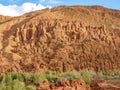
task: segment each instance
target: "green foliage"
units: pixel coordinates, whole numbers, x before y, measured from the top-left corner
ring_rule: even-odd
[[[31,79],[32,82],[33,80],[33,83],[37,83],[42,82],[46,79],[46,74],[44,73],[34,73],[36,74],[32,74]],[[29,80],[30,80],[30,79],[29,78]]]
[[[100,72],[95,73],[97,74],[97,77],[107,79],[115,79],[120,78],[120,71],[118,70],[116,71],[110,71],[106,72],[104,71],[103,73],[102,71]]]
[[[84,80],[86,84],[91,84],[91,81],[93,77],[96,73],[92,71],[84,70],[82,71],[81,72],[81,76],[83,80]]]
[[[1,77],[3,78],[0,80],[0,90],[37,90],[33,88],[32,87],[28,87],[27,85],[28,81],[32,78],[28,77],[32,75],[24,73],[16,73],[10,72],[12,73],[8,73]]]
[[[36,87],[34,85],[31,85],[27,86],[25,90],[36,90]]]
[[[54,82],[56,85],[59,84],[60,81],[65,81],[75,79],[80,79],[84,80],[86,84],[91,84],[91,81],[93,77],[97,77],[101,78],[108,79],[112,77],[113,78],[120,78],[120,71],[108,72],[96,72],[98,73],[88,70],[81,70],[80,72],[76,71],[66,72],[62,73],[49,71],[43,73],[39,72],[37,73],[33,73],[17,72],[13,72],[7,73],[1,77],[0,78],[0,90],[36,90],[36,86],[34,86],[38,83],[42,83],[44,80],[48,80],[50,82]]]

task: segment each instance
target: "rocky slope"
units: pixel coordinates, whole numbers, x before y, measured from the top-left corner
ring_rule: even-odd
[[[57,85],[55,85],[55,84],[51,82],[51,83],[46,80],[47,81],[42,82],[44,83],[40,83],[37,85],[37,87],[38,85],[37,90],[120,90],[120,87],[116,85],[106,82],[108,81],[100,80],[93,80],[91,87],[85,84],[83,80],[72,80],[64,82],[62,81]]]
[[[120,90],[120,86],[119,86],[120,80],[118,80],[119,82],[116,83],[118,84],[113,84],[114,81],[116,81],[116,80],[112,80],[112,82],[111,83],[107,81],[103,80],[93,80],[91,86],[91,90]]]
[[[71,80],[69,81],[64,82],[62,81],[57,85],[55,85],[55,84],[51,82],[51,83],[47,81],[45,81],[42,83],[38,84],[38,86],[37,90],[91,90],[89,86],[85,84],[86,83],[82,80]]]
[[[57,7],[50,9],[45,9],[40,11],[36,11],[31,13],[24,14],[23,16],[17,17],[9,17],[13,19],[7,20],[5,20],[1,21],[0,28],[0,72],[1,74],[9,71],[41,71],[52,70],[61,72],[66,71],[86,69],[91,69],[97,71],[117,70],[120,69],[120,61],[119,63],[120,57],[120,12],[119,10],[115,10],[109,9],[99,6],[59,6],[61,7]],[[4,18],[3,15],[2,18]]]

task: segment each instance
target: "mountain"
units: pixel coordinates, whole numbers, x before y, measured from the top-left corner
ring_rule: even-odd
[[[0,74],[7,72],[14,71],[22,71],[31,72],[51,70],[56,71],[62,72],[74,70],[88,69],[97,71],[101,71],[116,70],[120,69],[120,61],[119,63],[120,57],[120,11],[106,8],[101,6],[58,6],[60,7],[55,7],[51,9],[47,8],[47,9],[40,10],[28,13],[18,17],[10,17],[0,16],[1,19],[0,24]]]

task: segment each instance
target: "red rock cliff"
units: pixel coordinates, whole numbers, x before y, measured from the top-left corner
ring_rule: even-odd
[[[1,33],[1,52],[0,72],[3,73],[9,71],[40,71],[49,70],[47,69],[63,72],[63,71],[67,71],[85,69],[91,69],[96,71],[103,70],[103,71],[108,70],[115,70],[120,68],[120,61],[119,63],[120,55],[120,18],[119,20],[120,15],[120,11],[108,9],[99,6],[89,7],[72,6],[70,7],[62,6],[64,7],[58,7],[51,9],[47,9],[26,14],[20,17],[16,17],[13,19],[14,23],[10,28],[9,30],[2,30]],[[8,22],[8,24],[10,23],[12,22]]]

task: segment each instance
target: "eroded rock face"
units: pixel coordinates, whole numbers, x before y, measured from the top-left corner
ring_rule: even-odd
[[[14,25],[9,29],[11,30],[7,30],[2,33],[3,34],[1,42],[2,45],[1,50],[1,68],[0,72],[15,71],[41,71],[52,70],[61,72],[75,70],[87,69],[91,69],[97,71],[104,70],[102,71],[111,70],[116,70],[120,68],[120,61],[119,63],[120,55],[120,24],[115,22],[116,19],[112,21],[114,25],[110,26],[109,26],[111,22],[111,19],[100,20],[101,24],[96,25],[95,22],[88,20],[87,22],[85,21],[80,21],[84,18],[79,18],[79,16],[77,20],[75,16],[72,16],[72,19],[68,18],[65,19],[66,15],[66,12],[62,11],[63,9],[68,10],[68,14],[72,11],[73,11],[82,17],[81,12],[76,10],[84,10],[84,14],[90,14],[92,9],[86,9],[91,11],[87,12],[85,8],[83,8],[79,9],[78,7],[67,7],[69,8],[64,7],[62,8],[60,7],[49,10],[47,10],[43,13],[42,14],[33,16],[28,19],[28,18]],[[2,65],[4,60],[5,64],[6,65]],[[7,65],[7,69],[3,67]],[[92,24],[86,23],[90,22],[94,24]],[[96,21],[99,20],[100,19],[96,19]],[[105,22],[106,23],[101,23],[101,22]],[[91,16],[91,20],[93,19]],[[107,23],[109,20],[109,24]],[[98,16],[100,13],[99,11]],[[67,16],[70,17],[71,15]],[[119,21],[118,17],[117,20]],[[96,13],[95,10],[94,13]]]
[[[10,21],[12,18],[13,17],[5,16],[0,15],[0,24],[1,24],[5,22]]]
[[[90,90],[90,87],[85,84],[83,80],[70,80],[72,81],[60,82],[59,86],[58,84],[57,86],[52,83],[47,82],[43,82],[45,83],[39,85],[37,89],[38,90]]]

